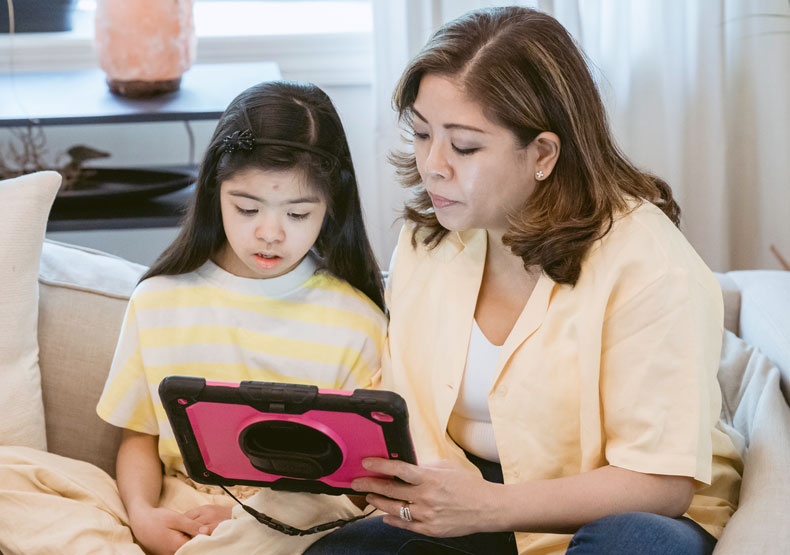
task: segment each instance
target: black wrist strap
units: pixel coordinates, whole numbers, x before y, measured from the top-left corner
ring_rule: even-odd
[[[317,525],[307,529],[302,529],[290,526],[256,510],[248,505],[244,504],[236,497],[224,486],[219,486],[232,498],[241,505],[244,510],[259,522],[277,531],[290,536],[301,536],[308,535],[328,530],[334,528],[338,528],[366,517],[373,513],[375,508],[367,513],[348,519],[341,519]]]

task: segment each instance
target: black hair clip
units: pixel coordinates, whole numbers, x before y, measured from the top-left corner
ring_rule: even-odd
[[[335,166],[339,166],[339,161],[336,156],[321,148],[303,143],[286,140],[271,138],[256,139],[249,128],[242,131],[236,131],[223,139],[222,153],[231,153],[239,150],[250,151],[257,145],[282,146],[314,153],[328,160]]]
[[[251,130],[247,129],[243,131],[236,131],[223,139],[223,153],[231,153],[237,150],[243,150],[247,151],[252,150],[255,145],[255,139],[252,134]]]

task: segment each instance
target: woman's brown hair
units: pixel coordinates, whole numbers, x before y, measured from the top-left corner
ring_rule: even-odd
[[[568,32],[553,18],[536,10],[520,7],[479,9],[450,22],[438,30],[405,70],[393,96],[393,102],[402,122],[412,125],[412,109],[423,76],[430,74],[453,78],[463,89],[468,97],[480,104],[489,119],[513,132],[523,148],[544,130],[554,132],[561,141],[560,153],[553,171],[546,179],[537,182],[534,193],[510,219],[510,227],[502,242],[523,259],[525,267],[539,267],[556,282],[574,285],[579,277],[583,258],[593,243],[608,232],[617,213],[627,209],[629,198],[642,199],[658,205],[675,224],[679,225],[680,211],[668,185],[658,178],[637,169],[617,148],[610,132],[604,107],[583,54]],[[415,223],[414,246],[419,231],[424,230],[423,243],[430,248],[436,246],[448,232],[437,220],[417,169],[414,154],[394,153],[391,157],[403,185],[417,188],[417,194],[404,210],[404,218]]]

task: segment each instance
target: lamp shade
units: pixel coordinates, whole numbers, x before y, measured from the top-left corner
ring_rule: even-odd
[[[95,24],[95,42],[100,66],[107,75],[107,81],[111,91],[122,96],[148,96],[173,91],[179,89],[181,76],[194,62],[196,51],[196,39],[193,14],[193,0],[98,0]]]

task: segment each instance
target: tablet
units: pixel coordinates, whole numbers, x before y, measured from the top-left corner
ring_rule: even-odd
[[[223,486],[239,484],[270,487],[274,489],[332,494],[361,493],[350,489],[351,480],[360,477],[377,475],[362,468],[361,461],[367,457],[389,458],[417,464],[408,426],[408,414],[405,400],[394,392],[356,389],[352,391],[319,389],[315,386],[254,381],[220,382],[193,377],[169,376],[160,383],[159,394],[177,441],[189,477],[196,482]]]

